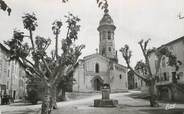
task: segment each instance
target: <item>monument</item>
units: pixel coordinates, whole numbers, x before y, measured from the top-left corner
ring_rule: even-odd
[[[102,90],[101,88],[102,94],[102,99],[95,99],[94,102],[94,107],[116,107],[118,104],[118,100],[110,99],[110,88],[109,84],[104,84]]]

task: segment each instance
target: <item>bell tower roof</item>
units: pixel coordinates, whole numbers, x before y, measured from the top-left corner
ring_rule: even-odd
[[[113,20],[109,14],[109,10],[107,9],[104,10],[104,14],[101,20],[100,20],[100,22],[99,22],[99,27],[98,28],[99,31],[100,29],[105,27],[106,28],[108,26],[108,27],[112,27],[112,29],[114,29],[115,30],[117,28],[115,27]],[[106,26],[106,27],[105,26]]]
[[[101,8],[104,9],[104,14],[101,20],[100,21],[99,25],[97,29],[98,29],[98,31],[104,30],[106,28],[111,28],[111,30],[115,30],[116,28],[116,26],[115,26],[113,21],[110,15],[109,16],[109,12],[107,0],[105,0],[104,6]]]
[[[100,21],[100,26],[103,25],[114,25],[114,23],[111,17],[108,13],[108,12],[104,14],[102,19]]]
[[[100,36],[99,39],[100,40],[99,43],[100,41],[99,48],[99,54],[108,58],[115,61],[116,62],[118,62],[117,55],[117,51],[115,49],[114,33],[114,32],[116,28],[116,26],[114,24],[113,20],[109,14],[109,9],[108,11],[107,6],[104,11],[104,14],[101,20],[100,21],[99,25],[97,29],[98,30],[100,34],[98,35]]]

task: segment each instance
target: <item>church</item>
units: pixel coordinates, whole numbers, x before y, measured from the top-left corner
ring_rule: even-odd
[[[100,91],[103,84],[109,84],[110,86],[111,92],[120,92],[127,91],[128,89],[127,72],[127,68],[124,66],[118,63],[117,52],[115,49],[115,43],[114,32],[116,28],[111,17],[106,9],[97,29],[99,32],[99,52],[97,51],[96,53],[86,56],[79,60],[79,64],[76,69],[73,75],[75,80],[75,82],[73,86],[73,91],[80,92],[91,92]]]

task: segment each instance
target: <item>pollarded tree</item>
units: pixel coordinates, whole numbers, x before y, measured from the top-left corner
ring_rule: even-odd
[[[15,31],[14,32],[14,37],[10,40],[6,42],[5,43],[10,47],[11,57],[10,59],[19,59],[24,64],[26,73],[33,78],[41,80],[43,82],[45,93],[44,91],[45,96],[42,103],[42,114],[49,114],[52,108],[56,108],[56,88],[59,83],[59,80],[63,77],[65,77],[75,70],[77,63],[78,58],[81,54],[81,51],[84,47],[84,45],[78,45],[78,46],[74,44],[75,42],[78,38],[77,36],[80,29],[80,25],[77,24],[80,20],[79,18],[70,14],[66,18],[67,29],[67,33],[66,37],[62,40],[62,44],[61,48],[62,54],[58,55],[60,54],[55,53],[54,58],[53,56],[48,54],[47,52],[47,48],[49,47],[51,43],[51,39],[47,39],[43,37],[39,36],[33,37],[33,33],[36,29],[37,25],[36,21],[37,21],[35,14],[26,14],[23,17],[24,28],[30,32],[29,36],[24,34],[23,32]],[[31,43],[25,41],[25,36],[29,38]],[[61,22],[60,20],[60,24],[55,27],[60,26],[60,28],[53,29],[53,31],[61,28]],[[55,46],[55,51],[57,47],[59,46]],[[58,36],[59,32],[57,32]]]
[[[168,50],[166,46],[163,46],[157,49],[156,48],[150,49],[147,47],[150,40],[150,39],[145,41],[143,40],[142,40],[138,43],[142,51],[144,58],[144,62],[141,62],[138,66],[142,67],[146,73],[139,73],[135,70],[133,68],[130,64],[131,59],[132,55],[132,53],[128,45],[126,45],[120,49],[121,52],[123,57],[126,62],[128,68],[134,72],[134,74],[143,80],[149,88],[150,99],[150,106],[152,107],[156,107],[160,105],[156,102],[156,96],[157,96],[155,84],[156,83],[156,79],[159,77],[160,63],[163,56],[169,57],[168,58],[168,63],[170,66],[174,66],[175,65],[177,61],[176,62],[176,57]],[[151,69],[149,57],[152,53],[155,53],[157,57],[157,61],[156,65],[157,65],[155,74],[153,73]]]

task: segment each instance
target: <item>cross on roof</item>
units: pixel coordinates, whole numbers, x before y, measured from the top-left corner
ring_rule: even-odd
[[[104,10],[105,8],[104,13],[108,13],[109,12],[108,8],[108,4],[106,0],[105,2],[104,6]]]

